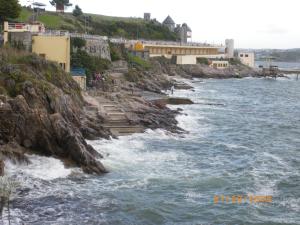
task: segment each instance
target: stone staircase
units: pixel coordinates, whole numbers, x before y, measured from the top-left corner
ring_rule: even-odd
[[[89,106],[86,106],[85,109],[86,113],[92,117],[97,117],[99,114],[104,120],[102,126],[110,131],[113,135],[118,136],[123,136],[130,135],[134,133],[140,133],[144,131],[144,129],[142,126],[136,125],[131,124],[124,110],[119,107],[115,102],[106,98],[102,96],[96,95],[84,95],[85,101],[89,103]]]
[[[118,136],[122,136],[129,135],[135,133],[139,133],[143,132],[143,128],[139,126],[130,124],[129,120],[127,117],[125,112],[116,105],[114,104],[105,104],[101,105],[102,110],[105,114],[104,118],[105,118],[103,127],[104,127],[110,130],[113,135]]]

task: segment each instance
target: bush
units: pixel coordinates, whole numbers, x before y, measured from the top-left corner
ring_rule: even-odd
[[[229,62],[231,65],[242,65],[241,61],[238,59],[230,59]]]
[[[131,67],[135,67],[139,69],[141,68],[142,69],[149,70],[151,68],[151,64],[147,61],[137,56],[135,56],[130,53],[128,53],[127,56],[127,60],[129,64]]]
[[[86,40],[81,38],[76,37],[72,37],[71,39],[71,43],[72,49],[75,48],[81,49],[81,48],[86,46]]]
[[[207,58],[201,57],[199,58],[197,58],[197,63],[207,65],[209,65],[209,60]]]
[[[76,4],[75,8],[72,13],[73,15],[73,16],[77,17],[82,15],[83,13],[81,8],[77,5]]]
[[[122,53],[119,51],[118,50],[117,46],[113,45],[115,44],[109,43],[110,51],[111,59],[112,61],[116,61],[122,59]]]
[[[141,79],[140,75],[137,71],[131,70],[129,70],[128,73],[125,74],[125,79],[130,82],[134,82],[136,83]]]
[[[99,72],[103,72],[108,69],[109,69],[110,65],[110,61],[106,60],[107,59],[102,59],[99,57],[91,56],[85,51],[79,49],[76,53],[72,53],[71,58],[71,65],[72,67],[76,67],[85,68],[86,70],[87,80],[89,80],[93,79],[92,75]]]

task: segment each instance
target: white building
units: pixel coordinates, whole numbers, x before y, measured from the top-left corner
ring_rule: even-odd
[[[218,69],[224,69],[229,67],[229,63],[228,61],[220,60],[212,60],[210,66],[210,67]]]
[[[253,52],[239,52],[238,54],[238,58],[241,62],[242,63],[245,65],[249,66],[250,67],[255,67],[255,56]]]

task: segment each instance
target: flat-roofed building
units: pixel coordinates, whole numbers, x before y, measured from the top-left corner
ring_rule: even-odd
[[[238,55],[238,57],[242,64],[243,62],[243,64],[248,66],[251,67],[255,67],[255,54],[252,52],[239,52]]]
[[[3,41],[5,45],[9,40],[9,34],[16,34],[20,33],[22,36],[22,33],[28,33],[32,34],[43,33],[45,32],[45,27],[43,23],[37,21],[29,24],[25,23],[12,23],[5,21],[3,27],[4,27],[3,32],[4,30],[4,36]]]
[[[70,72],[70,37],[68,36],[52,36],[42,35],[32,36],[32,52],[33,52],[46,59],[47,60],[57,62],[62,68],[65,72]]]
[[[81,89],[85,91],[86,89],[86,73],[85,69],[81,68],[72,68],[71,73],[72,76],[75,81],[77,82]]]
[[[152,41],[154,42],[148,41],[143,42],[143,48],[148,51],[150,57],[158,57],[163,56],[170,59],[175,56],[177,64],[197,64],[197,58],[213,58],[211,59],[225,58],[225,54],[223,54],[222,50],[223,46],[211,45],[205,44],[187,43],[185,44],[173,42],[168,42]]]
[[[212,60],[210,66],[210,67],[218,69],[224,69],[229,67],[229,63],[228,61],[220,60]]]

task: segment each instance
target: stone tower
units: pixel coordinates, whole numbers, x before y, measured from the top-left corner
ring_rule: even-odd
[[[149,13],[144,13],[144,20],[146,21],[150,21],[151,19],[151,14]]]
[[[176,32],[179,39],[181,43],[187,43],[189,38],[193,37],[192,36],[192,31],[190,27],[185,23],[181,24],[183,25],[177,24],[177,25],[175,29],[175,33]]]
[[[168,15],[166,19],[164,20],[162,24],[167,27],[169,27],[167,28],[171,31],[174,31],[175,29],[175,23],[173,19]]]
[[[234,58],[234,39],[226,39],[225,42],[225,47],[226,45],[225,51],[226,57],[229,58]]]

